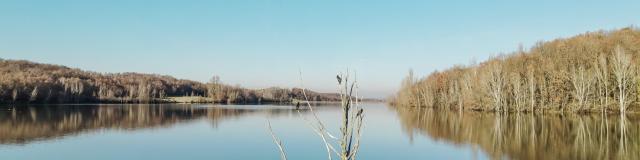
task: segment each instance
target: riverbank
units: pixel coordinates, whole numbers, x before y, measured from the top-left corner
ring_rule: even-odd
[[[633,27],[629,27],[615,30],[605,31],[589,32],[568,38],[562,38],[546,42],[541,42],[527,50],[523,48],[510,53],[490,58],[483,62],[466,65],[458,65],[448,69],[434,72],[425,77],[415,77],[411,71],[403,81],[401,88],[392,103],[402,106],[415,106],[457,110],[467,110],[501,112],[544,112],[549,111],[582,113],[589,112],[622,112],[637,111],[640,106],[640,75],[639,68],[640,48],[640,29]]]
[[[80,102],[58,103],[31,103],[27,102],[7,103],[0,103],[0,105],[37,105],[48,104],[52,105],[63,104],[219,104],[242,105],[257,105],[266,104],[295,105],[299,104],[304,105],[308,102],[313,105],[334,104],[339,104],[341,101],[309,101],[294,99],[287,100],[281,101],[274,101],[270,100],[251,102],[230,102],[218,101],[212,98],[199,96],[182,96],[180,97],[171,97],[151,99],[151,100],[145,102],[139,101],[128,101],[116,99],[113,99],[101,101],[88,101]],[[383,103],[383,100],[371,99],[363,99],[359,102],[368,103]]]
[[[190,80],[180,79],[165,75],[137,73],[100,73],[57,65],[18,60],[5,60],[0,58],[0,104],[21,103],[153,103],[219,103],[242,104],[254,104],[272,102],[288,102],[294,99],[307,99],[311,101],[340,101],[340,95],[336,93],[325,93],[315,92],[309,89],[297,88],[286,88],[274,87],[254,89],[241,87],[237,85],[232,86],[221,82],[219,76],[214,76],[206,83]]]

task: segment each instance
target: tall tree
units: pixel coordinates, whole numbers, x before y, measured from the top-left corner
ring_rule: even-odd
[[[500,112],[505,111],[505,109],[503,106],[503,101],[505,80],[503,72],[502,64],[500,63],[494,63],[490,65],[489,70],[487,84],[489,91],[493,101],[493,109]]]
[[[631,56],[625,53],[624,49],[617,45],[614,50],[612,61],[613,65],[613,73],[614,73],[618,92],[617,95],[620,113],[625,113],[627,106],[629,102],[629,96],[632,91],[629,87],[633,86],[635,69],[631,62]]]
[[[573,95],[574,99],[576,102],[577,106],[576,110],[579,111],[583,110],[586,105],[587,105],[589,98],[590,91],[592,87],[591,85],[593,80],[592,75],[581,66],[580,66],[576,69],[574,68],[571,74],[571,81],[573,88]]]

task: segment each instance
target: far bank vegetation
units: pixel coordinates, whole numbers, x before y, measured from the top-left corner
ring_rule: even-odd
[[[16,60],[0,60],[0,103],[135,103],[195,102],[200,103],[288,103],[292,101],[303,99],[302,89],[296,88],[290,89],[273,87],[264,89],[250,89],[225,84],[221,82],[219,77],[215,76],[207,83],[181,79],[163,75],[132,73],[101,73],[85,71],[58,65],[45,64]],[[330,93],[321,93],[306,91],[311,101],[340,101],[340,94]]]
[[[434,72],[424,78],[418,79],[411,72],[405,79],[400,90],[394,100],[395,105],[404,106],[444,108],[456,110],[470,110],[506,112],[556,111],[563,112],[626,112],[632,110],[636,107],[640,94],[640,78],[638,72],[640,61],[640,31],[636,28],[631,27],[612,31],[603,31],[586,33],[570,38],[538,43],[528,50],[522,49],[509,54],[496,56],[482,63],[474,63],[463,66],[456,66],[446,70]]]

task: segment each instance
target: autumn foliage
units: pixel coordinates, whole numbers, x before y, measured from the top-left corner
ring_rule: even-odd
[[[415,78],[412,73],[404,80],[401,88],[394,100],[395,105],[446,108],[460,110],[475,110],[505,112],[553,111],[590,112],[605,112],[609,111],[624,112],[631,109],[637,105],[640,87],[638,69],[640,50],[640,31],[636,28],[631,27],[610,31],[589,32],[574,37],[538,43],[528,50],[522,49],[509,54],[496,56],[482,63],[455,67],[442,71],[437,71],[421,79]]]
[[[204,102],[227,103],[240,103],[289,102],[295,99],[302,99],[301,89],[268,88],[264,89],[248,89],[237,86],[233,86],[221,83],[218,77],[214,77],[210,82],[204,83],[189,80],[179,79],[170,76],[150,74],[130,73],[101,73],[85,71],[58,65],[44,64],[18,60],[0,60],[0,103],[88,103],[92,102],[109,103],[150,103],[169,102],[167,97],[181,97],[186,96],[207,98]],[[339,94],[321,93],[306,91],[311,100],[324,101],[340,101]]]

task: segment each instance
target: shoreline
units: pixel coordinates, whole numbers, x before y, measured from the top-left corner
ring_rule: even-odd
[[[205,102],[173,101],[162,101],[146,102],[140,103],[126,102],[122,103],[110,101],[98,102],[88,102],[66,103],[0,103],[0,106],[14,106],[35,105],[39,106],[46,105],[94,105],[101,104],[126,105],[149,104],[202,104],[225,105],[275,105],[273,104],[282,105],[296,105],[299,101],[301,105],[305,105],[306,101],[295,100],[284,102],[271,102],[273,101],[254,103],[232,103],[210,102]],[[311,105],[318,104],[340,104],[340,101],[308,101]],[[368,100],[360,101],[360,103],[385,103],[384,101]]]

